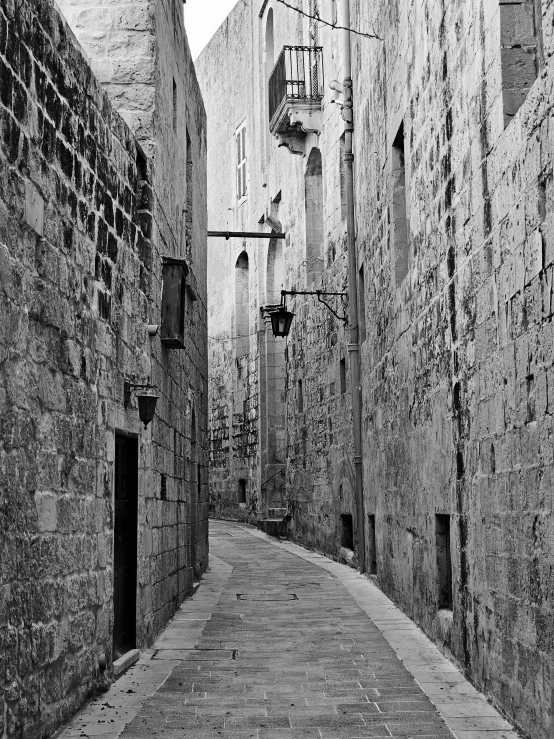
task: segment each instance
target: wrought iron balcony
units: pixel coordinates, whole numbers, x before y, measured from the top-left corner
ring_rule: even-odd
[[[307,133],[321,130],[320,112],[323,95],[323,68],[322,47],[300,46],[285,46],[280,55],[269,79],[269,107],[270,131],[280,139],[282,144],[289,146],[296,153],[303,153],[302,141]],[[297,151],[298,145],[302,151]]]

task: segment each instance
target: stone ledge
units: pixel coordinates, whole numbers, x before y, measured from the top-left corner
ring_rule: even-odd
[[[118,659],[114,661],[113,666],[114,676],[116,679],[120,676],[130,667],[138,661],[140,657],[140,651],[137,649],[131,649],[123,655]]]

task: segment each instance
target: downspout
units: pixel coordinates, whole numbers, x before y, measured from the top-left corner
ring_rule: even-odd
[[[362,573],[366,570],[365,521],[363,491],[362,445],[362,423],[360,377],[360,359],[357,281],[357,261],[355,227],[353,164],[353,125],[350,30],[350,0],[339,0],[338,9],[338,25],[343,27],[341,42],[341,65],[343,77],[344,98],[342,112],[344,123],[344,152],[347,228],[348,282],[349,326],[349,342],[348,346],[350,365],[353,420],[355,491],[359,569]]]

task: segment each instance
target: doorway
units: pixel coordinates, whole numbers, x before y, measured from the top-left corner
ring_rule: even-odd
[[[123,654],[136,646],[136,601],[137,579],[137,513],[138,491],[138,439],[115,434],[115,481],[114,504],[114,617],[113,640],[114,659],[118,659]]]

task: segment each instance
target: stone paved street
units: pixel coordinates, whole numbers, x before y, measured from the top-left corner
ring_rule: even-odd
[[[89,706],[63,734],[64,739],[90,736],[171,739],[190,737],[197,739],[346,739],[373,737],[436,739],[456,736],[460,739],[516,739],[509,726],[374,585],[354,571],[286,542],[277,542],[248,527],[214,520],[211,524],[212,569],[196,597],[185,604],[154,650],[119,681],[110,693]],[[151,698],[135,699],[146,674],[162,685],[151,687]],[[135,708],[125,713],[130,694]],[[377,608],[373,621],[366,611]]]

